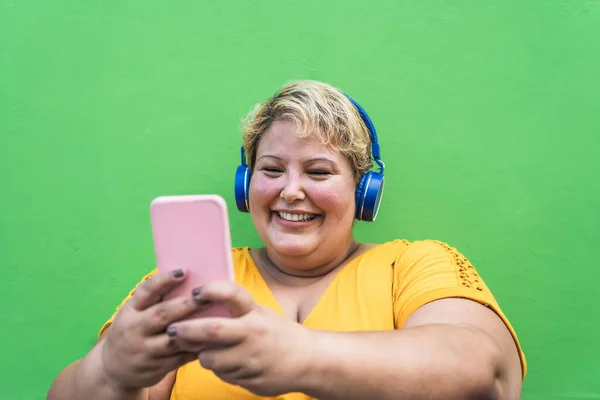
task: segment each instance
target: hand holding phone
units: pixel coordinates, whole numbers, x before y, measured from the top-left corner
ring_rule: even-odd
[[[193,289],[213,281],[223,280],[233,282],[234,278],[229,224],[226,204],[222,197],[215,195],[187,195],[183,196],[162,196],[153,200],[150,207],[152,230],[158,271],[170,272],[179,269],[185,269],[188,276],[183,283],[171,290],[164,298],[166,300],[181,296],[191,296]],[[214,316],[230,317],[229,313],[222,305],[212,305],[191,315],[187,318]]]

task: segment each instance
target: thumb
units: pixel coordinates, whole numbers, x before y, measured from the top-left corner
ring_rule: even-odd
[[[198,302],[205,303],[215,303],[223,305],[234,318],[240,317],[254,310],[257,306],[249,292],[244,288],[231,282],[221,281],[209,283],[201,287],[194,289],[193,294],[194,299]]]

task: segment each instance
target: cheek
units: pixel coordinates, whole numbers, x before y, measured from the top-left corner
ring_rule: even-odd
[[[249,189],[249,193],[250,203],[256,203],[261,204],[266,202],[270,202],[274,197],[278,196],[281,190],[275,182],[271,179],[266,179],[260,176],[252,177]]]
[[[317,206],[331,213],[340,214],[346,214],[348,211],[353,213],[354,203],[354,187],[335,185],[330,186],[328,185],[317,185],[311,189],[310,192],[311,199],[315,202]]]

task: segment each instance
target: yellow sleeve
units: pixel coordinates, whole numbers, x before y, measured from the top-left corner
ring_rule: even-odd
[[[118,305],[115,311],[111,317],[105,322],[99,332],[98,337],[100,337],[113,321],[117,313],[121,308],[133,295],[138,286],[143,282],[148,279],[155,274],[156,274],[157,270],[155,269],[144,277],[135,287],[133,290],[131,290],[127,297]]]
[[[504,322],[514,339],[520,355],[524,376],[526,369],[526,361],[515,331],[490,291],[467,258],[455,249],[443,242],[427,240],[413,242],[397,255],[394,266],[393,306],[394,310],[395,326],[398,330],[416,309],[428,303],[439,299],[455,297],[469,299],[484,305],[494,311]]]

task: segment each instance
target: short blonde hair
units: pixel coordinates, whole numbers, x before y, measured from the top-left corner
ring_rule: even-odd
[[[295,123],[297,130],[296,135],[301,138],[314,137],[320,142],[339,151],[348,158],[357,179],[372,168],[371,153],[370,149],[371,141],[369,132],[357,109],[342,92],[328,84],[316,81],[304,80],[287,83],[267,101],[256,105],[250,113],[243,119],[243,146],[247,156],[249,168],[253,171],[259,141],[263,133],[276,121],[289,121]]]

